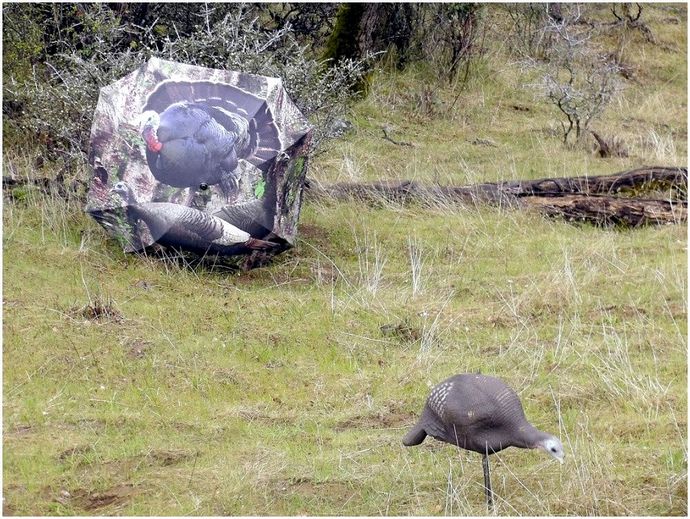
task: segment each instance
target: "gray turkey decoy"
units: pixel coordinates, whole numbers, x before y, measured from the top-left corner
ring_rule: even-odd
[[[253,237],[262,238],[271,233],[275,211],[265,199],[258,199],[238,204],[233,204],[227,205],[213,214],[215,216],[250,233]]]
[[[201,184],[219,185],[226,198],[236,189],[239,180],[237,169],[239,159],[244,159],[265,173],[281,148],[281,141],[272,114],[264,100],[235,87],[206,81],[192,82],[165,81],[150,95],[142,113],[140,131],[146,143],[146,159],[153,176],[160,182],[175,187],[197,189]]]
[[[484,481],[488,508],[493,508],[493,495],[491,487],[488,456],[511,446],[522,448],[541,449],[562,463],[564,459],[563,446],[558,438],[535,428],[527,421],[518,395],[500,379],[480,374],[458,374],[447,379],[435,386],[430,393],[418,422],[407,434],[402,441],[406,447],[421,444],[427,435],[439,440],[483,455]]]
[[[145,223],[155,241],[163,245],[178,247],[200,253],[216,253],[231,255],[255,250],[268,249],[278,246],[274,243],[253,238],[249,233],[221,219],[190,207],[166,202],[154,202],[140,203],[136,201],[132,188],[125,181],[119,181],[111,188],[111,193],[117,195],[125,202],[127,215],[135,225],[138,219]]]

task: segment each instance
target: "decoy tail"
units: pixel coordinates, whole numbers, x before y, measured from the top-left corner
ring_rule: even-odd
[[[403,445],[408,446],[413,446],[421,444],[424,440],[427,435],[426,431],[424,429],[420,424],[416,424],[405,436],[402,441]]]
[[[280,244],[272,242],[258,239],[254,238],[251,238],[244,243],[245,246],[253,250],[266,250],[276,248]]]

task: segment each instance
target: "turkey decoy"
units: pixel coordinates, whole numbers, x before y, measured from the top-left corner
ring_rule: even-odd
[[[541,449],[562,463],[564,459],[563,446],[558,438],[537,429],[527,421],[518,395],[500,379],[480,374],[458,374],[447,379],[435,386],[430,393],[418,422],[407,434],[402,441],[406,447],[421,444],[427,435],[434,438],[483,455],[484,482],[488,508],[493,508],[493,493],[491,487],[488,456],[511,446],[522,448]]]
[[[154,202],[140,203],[136,201],[132,188],[125,181],[119,181],[111,188],[111,193],[120,197],[126,204],[127,215],[135,225],[138,219],[146,224],[154,240],[163,245],[178,247],[200,253],[218,253],[228,255],[236,254],[255,249],[270,249],[278,246],[278,244],[253,238],[249,233],[221,219],[190,207],[166,202]]]

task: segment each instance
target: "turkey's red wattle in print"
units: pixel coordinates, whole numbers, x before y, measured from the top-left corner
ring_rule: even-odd
[[[143,137],[146,142],[148,149],[153,152],[159,152],[162,148],[162,143],[158,141],[155,130],[154,128],[147,126],[142,132]]]

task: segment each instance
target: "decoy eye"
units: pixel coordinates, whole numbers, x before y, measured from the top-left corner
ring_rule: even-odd
[[[199,186],[200,190],[204,191],[208,189],[208,184],[204,183],[201,183]]]
[[[555,453],[557,450],[555,447],[553,447],[550,449],[552,450],[550,451]]]

